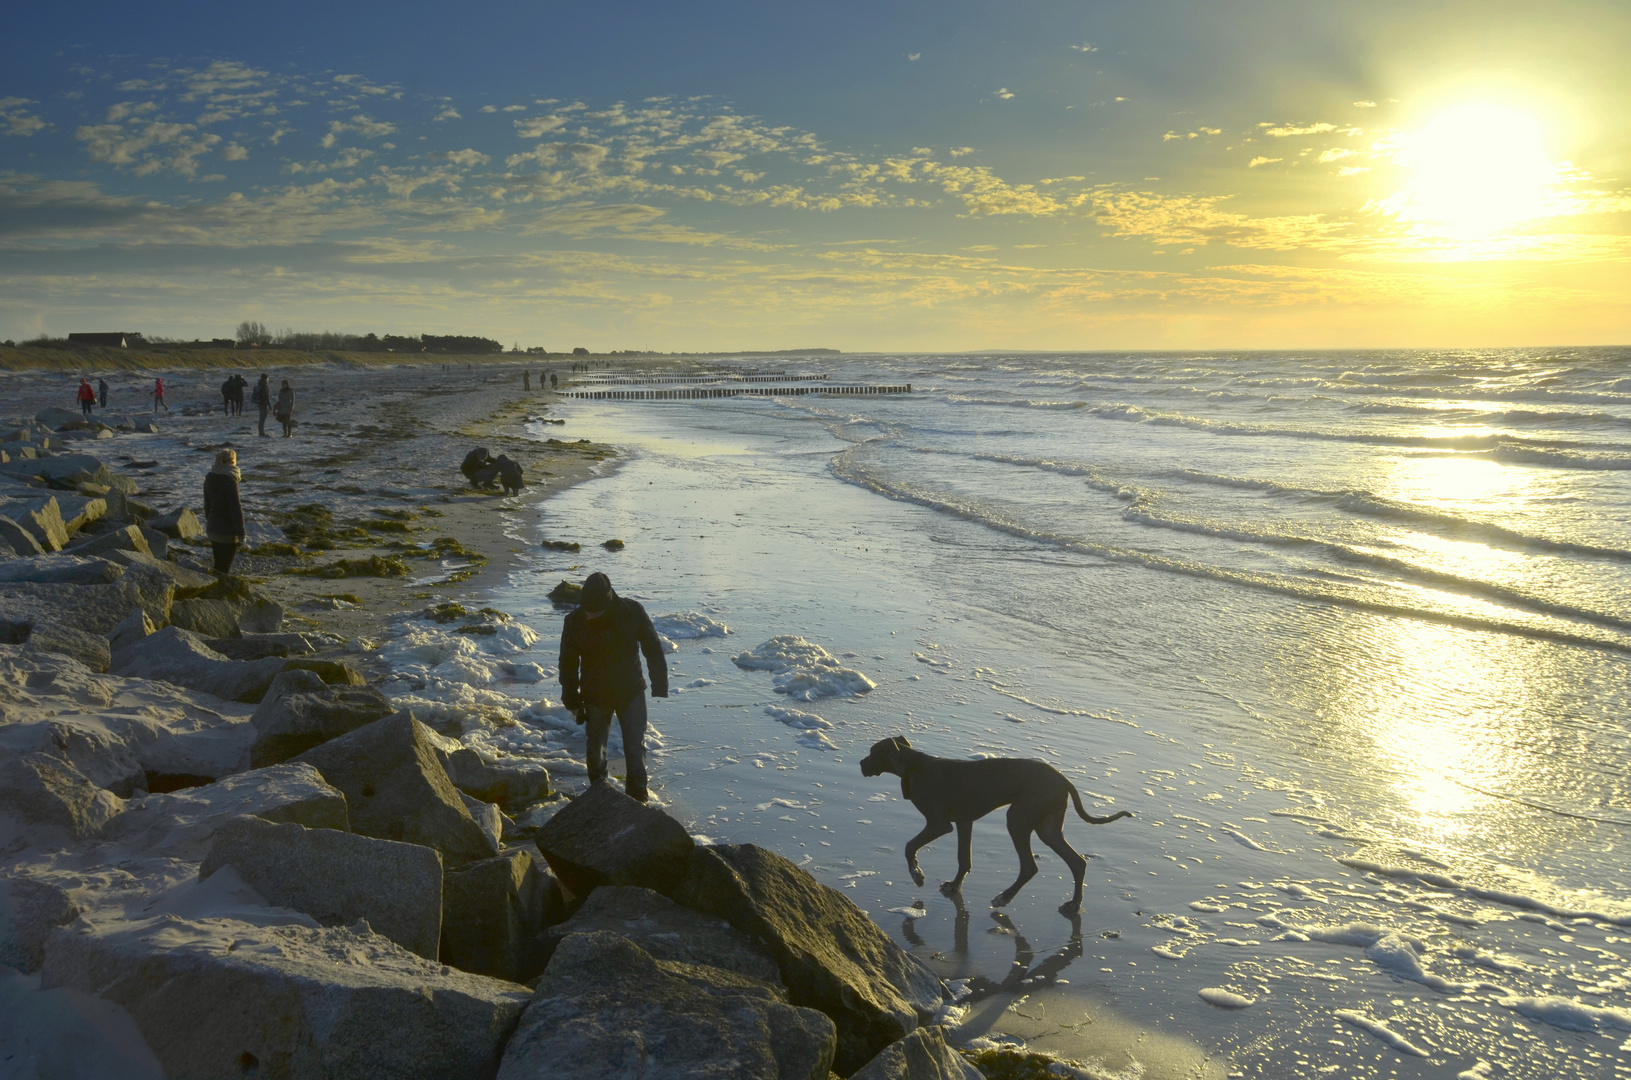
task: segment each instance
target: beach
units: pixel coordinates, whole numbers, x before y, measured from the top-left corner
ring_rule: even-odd
[[[912,394],[632,401],[522,394],[518,367],[307,368],[298,375],[311,417],[293,440],[258,439],[209,400],[210,379],[180,379],[171,399],[216,409],[99,443],[153,466],[149,488],[191,505],[208,456],[229,435],[239,451],[255,546],[293,541],[274,513],[316,501],[341,522],[391,522],[305,556],[249,555],[242,566],[332,658],[354,665],[397,706],[490,761],[539,762],[563,791],[583,789],[583,738],[559,703],[554,666],[562,613],[548,593],[597,569],[649,610],[666,645],[671,697],[650,703],[653,796],[700,841],[756,844],[780,852],[852,900],[951,986],[947,1036],[968,1047],[1021,1046],[1059,1056],[1091,1076],[1618,1076],[1628,1051],[1626,882],[1615,848],[1627,823],[1624,658],[1631,397],[1619,352],[1481,356],[1475,380],[1407,354],[776,358],[775,365],[847,385],[912,386]],[[996,814],[974,826],[973,871],[958,897],[935,889],[956,862],[951,836],[924,849],[925,887],[912,885],[900,849],[923,824],[894,777],[862,778],[858,763],[876,740],[899,736],[940,757],[1040,757],[1072,779],[1091,813],[1134,812],[1102,828],[1068,816],[1065,837],[1090,859],[1082,914],[1058,914],[1071,883],[1052,852],[1008,908],[987,905],[1014,878],[1016,854]],[[455,467],[476,444],[518,455],[532,485],[516,500],[468,492]],[[282,571],[432,548],[441,535],[458,542],[400,579],[307,577]],[[583,391],[653,374],[625,364],[561,387]],[[726,385],[761,361],[694,369]],[[558,805],[516,812],[516,828],[541,828]],[[32,873],[85,873],[58,856]],[[137,400],[144,384],[133,374],[115,390]]]

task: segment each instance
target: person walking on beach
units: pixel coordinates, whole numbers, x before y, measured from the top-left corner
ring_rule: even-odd
[[[98,387],[100,407],[105,410],[107,406],[108,391],[108,387],[104,378],[98,378]]]
[[[272,396],[269,384],[269,376],[263,372],[260,376],[253,392],[253,399],[258,408],[259,420],[258,433],[260,437],[269,437],[265,430],[265,424],[272,405]]]
[[[282,383],[273,410],[275,416],[283,427],[284,437],[292,437],[293,416],[295,400],[295,394],[288,380],[284,379]]]
[[[233,379],[229,377],[220,387],[223,399],[224,412],[229,417],[233,414],[232,405]]]
[[[153,411],[156,413],[162,404],[166,412],[170,411],[165,400],[165,392],[163,378],[156,378],[153,392],[154,400]]]
[[[88,378],[82,377],[77,393],[77,398],[84,417],[88,422],[91,418],[92,412],[95,401],[95,391],[88,382]]]
[[[214,464],[204,479],[203,498],[206,536],[211,545],[216,573],[229,576],[238,546],[247,537],[239,490],[241,476],[234,449],[222,449],[216,455]]]
[[[661,642],[642,604],[616,595],[606,574],[595,572],[584,581],[577,608],[565,617],[561,637],[559,668],[563,702],[585,728],[588,772],[591,784],[607,781],[606,747],[612,718],[615,713],[621,730],[626,770],[625,790],[629,796],[644,803],[649,795],[643,740],[647,725],[646,682],[641,678],[639,654],[644,652],[653,697],[668,697],[668,674]]]

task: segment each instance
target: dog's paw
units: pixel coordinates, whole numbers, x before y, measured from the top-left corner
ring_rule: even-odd
[[[949,896],[953,896],[960,893],[961,885],[960,881],[953,880],[941,883],[939,889],[943,895]]]
[[[925,876],[919,868],[910,866],[909,871],[915,884],[922,887],[925,883]]]
[[[1008,893],[1003,893],[993,898],[990,902],[991,907],[999,908],[1007,906],[1012,899],[1012,895]]]
[[[1070,916],[1079,914],[1081,909],[1080,901],[1072,900],[1060,905],[1058,909],[1061,914]]]

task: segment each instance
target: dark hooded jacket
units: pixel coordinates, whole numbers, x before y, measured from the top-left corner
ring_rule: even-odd
[[[235,467],[215,466],[205,477],[203,492],[205,516],[205,530],[208,540],[222,543],[244,539],[246,534],[245,522],[239,494],[239,470]]]
[[[644,652],[651,679],[651,692],[654,697],[668,697],[668,672],[661,642],[642,604],[611,594],[606,612],[592,621],[581,607],[566,615],[562,631],[559,665],[563,702],[574,710],[585,705],[613,709],[623,705],[647,687],[640,670],[639,653]]]

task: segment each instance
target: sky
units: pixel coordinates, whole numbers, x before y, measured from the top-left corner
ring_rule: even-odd
[[[242,319],[299,331],[477,334],[524,347],[701,351],[827,347],[853,351],[1427,348],[1631,343],[1631,5],[1621,3],[1217,2],[603,2],[99,3],[60,2],[7,10],[9,54],[0,74],[0,340],[111,329],[182,338],[229,336]]]

